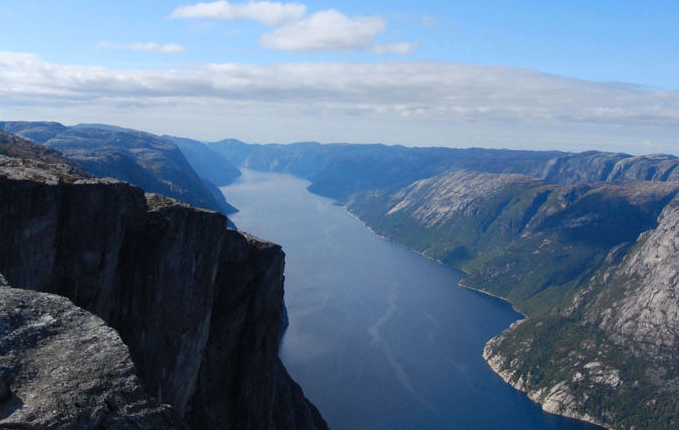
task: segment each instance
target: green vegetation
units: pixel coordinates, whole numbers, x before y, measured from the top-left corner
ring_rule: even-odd
[[[630,351],[611,342],[607,334],[584,320],[581,315],[561,316],[544,315],[532,318],[505,332],[492,346],[493,354],[505,357],[504,368],[516,370],[515,383],[519,375],[526,377],[524,384],[528,387],[554,387],[562,381],[567,381],[569,391],[573,398],[573,410],[595,417],[611,428],[630,429],[679,429],[679,398],[676,394],[676,387],[660,389],[653,375],[660,372],[664,381],[676,381],[679,375],[676,362],[650,362],[633,355]],[[618,383],[615,378],[600,381],[608,375],[617,375]],[[602,363],[598,367],[592,363]]]
[[[653,227],[659,213],[676,192],[676,187],[649,183],[636,185],[633,192],[627,189],[633,185],[558,186],[547,185],[539,181],[510,181],[490,194],[477,197],[462,211],[452,214],[442,222],[431,224],[418,221],[415,212],[433,204],[425,198],[418,200],[416,195],[411,204],[401,210],[389,212],[399,201],[400,191],[392,193],[363,192],[349,202],[348,209],[360,218],[377,233],[418,251],[449,266],[464,270],[468,275],[464,284],[508,299],[522,312],[529,315],[558,311],[569,304],[574,295],[593,274],[611,249],[618,244],[634,241],[639,234]],[[431,182],[432,194],[441,195],[446,189],[436,189],[437,183]]]
[[[508,299],[530,318],[508,330],[489,343],[488,351],[493,358],[501,358],[499,368],[512,374],[510,382],[527,391],[539,402],[556,401],[562,412],[582,417],[587,415],[613,428],[679,429],[679,364],[667,357],[653,360],[633,352],[619,341],[615,342],[597,325],[600,312],[615,305],[625,290],[604,282],[602,273],[618,264],[641,233],[656,227],[658,216],[677,193],[677,186],[660,183],[598,184],[590,185],[549,185],[539,181],[523,181],[509,177],[486,193],[483,181],[498,180],[497,176],[482,174],[464,176],[465,183],[456,180],[463,176],[451,173],[392,192],[361,193],[349,202],[348,208],[378,233],[467,273],[464,284]],[[445,200],[447,193],[453,193],[455,199]],[[577,306],[573,298],[584,296]],[[549,392],[558,387],[556,395]]]

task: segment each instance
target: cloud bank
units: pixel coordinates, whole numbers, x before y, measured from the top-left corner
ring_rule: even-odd
[[[273,122],[271,116],[289,118],[277,141],[289,136],[301,136],[303,130],[326,130],[337,123],[338,139],[342,139],[341,129],[350,129],[353,123],[365,136],[384,136],[379,140],[398,141],[400,127],[411,126],[413,139],[421,135],[425,143],[434,143],[426,134],[432,130],[451,130],[452,125],[482,134],[494,129],[493,136],[501,138],[504,130],[519,126],[531,129],[569,130],[578,128],[619,130],[622,136],[629,127],[647,127],[662,131],[664,136],[676,136],[679,129],[679,93],[652,90],[630,85],[594,83],[551,75],[528,69],[435,62],[329,63],[302,63],[267,65],[209,64],[183,69],[166,70],[116,69],[55,64],[26,53],[0,52],[0,107],[6,112],[24,106],[38,112],[41,108],[60,109],[121,109],[122,115],[133,107],[151,116],[159,109],[172,109],[173,115],[191,120],[199,112],[205,112],[204,125],[217,127],[227,114],[247,115],[251,125],[260,129]],[[656,136],[647,136],[638,141],[655,140]]]

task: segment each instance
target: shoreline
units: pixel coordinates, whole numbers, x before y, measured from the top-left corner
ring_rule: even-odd
[[[349,210],[346,204],[343,204],[342,206],[344,210],[348,215],[357,220],[367,229],[374,235],[379,238],[400,246],[423,257],[427,259],[435,262],[443,266],[453,270],[457,270],[467,275],[467,274],[464,270],[447,266],[440,260],[431,257],[426,255],[422,252],[395,241],[388,237],[380,234],[376,232],[359,217],[353,213]]]
[[[465,284],[465,277],[462,277],[456,286],[485,295],[500,300],[509,304],[514,312],[518,313],[521,317],[513,322],[499,333],[487,340],[484,345],[481,356],[486,363],[490,370],[503,380],[508,385],[519,392],[524,394],[530,401],[539,406],[544,413],[555,416],[559,416],[589,424],[601,427],[602,429],[613,430],[587,414],[581,415],[574,412],[558,412],[545,409],[545,402],[540,402],[531,396],[531,392],[518,384],[511,382],[511,378],[514,374],[500,368],[499,364],[492,359],[499,356],[491,356],[490,351],[491,343],[502,336],[506,332],[527,321],[529,317],[518,309],[508,298]],[[435,262],[447,268],[460,271],[463,275],[468,275],[464,270],[450,267],[445,265],[439,260],[430,257],[421,252],[395,241],[390,238],[376,232],[359,217],[350,211],[346,204],[341,204],[346,213],[357,220],[374,235],[379,238],[401,246],[427,259]]]
[[[497,341],[508,331],[527,321],[529,317],[519,310],[515,306],[509,299],[469,285],[465,284],[465,279],[470,274],[461,269],[445,265],[442,261],[428,256],[422,252],[409,247],[377,232],[359,217],[348,209],[348,204],[329,198],[334,204],[343,208],[345,213],[358,221],[372,234],[378,238],[400,246],[448,269],[457,271],[462,275],[456,286],[500,300],[509,304],[514,312],[521,316],[505,328],[485,342],[481,354],[480,354],[489,369],[505,383],[523,395],[534,404],[540,406],[541,412],[549,415],[562,417],[590,425],[598,426],[603,429],[614,430],[599,422],[593,417],[586,414],[579,414],[574,411],[563,410],[563,411],[550,410],[549,397],[538,401],[538,394],[551,387],[544,387],[540,389],[529,390],[519,382],[523,376],[514,384],[511,380],[516,373],[510,369],[503,369],[500,365],[504,359],[500,354],[490,355],[492,343]],[[307,192],[326,198],[328,197],[312,192],[307,187]],[[295,175],[290,175],[301,179],[307,180]]]
[[[349,210],[346,205],[341,205],[347,214],[357,220],[374,235],[379,238],[390,242],[400,246],[425,258],[431,261],[433,261],[449,269],[459,271],[467,277],[468,273],[461,269],[447,266],[440,260],[428,256],[422,252],[409,247],[401,243],[397,242],[386,236],[380,234],[376,232],[368,225],[356,215]],[[464,284],[466,278],[463,276],[457,285],[462,288],[480,293],[503,301],[510,305],[515,312],[521,315],[521,318],[517,319],[515,322],[524,320],[528,318],[525,314],[518,309],[516,307],[508,298],[494,294],[485,290]]]
[[[522,378],[521,376],[518,382],[512,382],[511,378],[514,376],[514,372],[502,369],[498,363],[503,357],[499,354],[495,355],[490,355],[490,344],[501,336],[506,331],[528,320],[524,319],[512,323],[509,328],[491,339],[485,344],[482,356],[492,371],[504,381],[508,385],[525,395],[532,402],[540,406],[543,412],[551,415],[564,417],[600,427],[603,429],[614,430],[613,428],[609,427],[598,421],[593,417],[587,414],[582,415],[575,412],[566,411],[560,412],[553,410],[546,409],[545,405],[550,399],[546,399],[542,402],[536,399],[537,395],[533,393],[540,393],[543,389],[531,391],[529,390],[519,382]]]

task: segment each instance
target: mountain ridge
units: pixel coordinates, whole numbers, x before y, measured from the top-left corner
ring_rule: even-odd
[[[234,212],[235,208],[228,204],[221,193],[217,193],[198,176],[181,151],[170,141],[148,133],[117,128],[110,126],[102,128],[69,127],[53,122],[0,122],[0,129],[57,150],[68,158],[99,177],[113,177],[139,186],[150,192],[154,192],[169,196],[196,206],[228,214]]]

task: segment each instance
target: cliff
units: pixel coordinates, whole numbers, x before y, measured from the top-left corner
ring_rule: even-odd
[[[663,210],[656,228],[641,235],[637,243],[621,262],[611,261],[600,269],[560,315],[540,316],[515,326],[488,342],[483,355],[495,370],[508,382],[542,404],[545,410],[587,420],[616,429],[679,429],[679,396],[679,299],[675,282],[679,274],[679,242],[676,231],[679,226],[679,200],[675,199]]]
[[[73,172],[73,167],[47,161],[0,157],[0,237],[5,245],[0,250],[0,271],[13,286],[66,296],[80,307],[94,313],[119,332],[129,349],[140,379],[158,401],[171,404],[193,429],[325,429],[325,423],[284,369],[277,355],[282,316],[284,254],[280,247],[227,228],[227,218],[215,212],[200,210],[113,180],[85,178]]]
[[[146,393],[144,386],[137,376],[128,350],[117,333],[100,319],[74,305],[67,298],[0,285],[0,398],[0,427],[37,429],[92,428],[189,430],[178,413],[167,405],[161,405]]]

